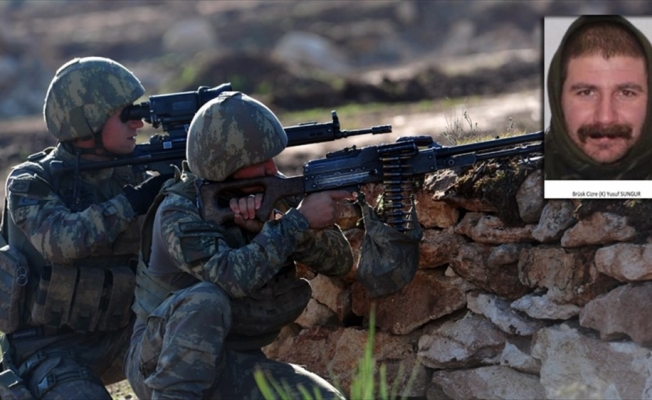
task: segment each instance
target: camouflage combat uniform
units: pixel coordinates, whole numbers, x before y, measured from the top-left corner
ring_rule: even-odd
[[[312,292],[307,281],[296,277],[294,261],[300,262],[318,273],[339,277],[349,272],[353,262],[353,256],[347,240],[337,226],[316,232],[310,229],[307,221],[296,208],[283,209],[275,220],[266,222],[260,232],[252,233],[242,229],[230,221],[219,224],[203,220],[197,202],[196,175],[186,170],[174,183],[168,181],[155,214],[150,209],[143,231],[143,246],[138,271],[134,310],[138,316],[125,368],[130,383],[140,398],[262,398],[252,375],[257,367],[265,371],[277,382],[285,382],[292,391],[291,397],[298,397],[297,387],[301,385],[311,393],[316,387],[324,398],[342,398],[341,394],[325,380],[298,366],[266,359],[260,348],[274,341],[281,328],[295,320],[306,307]],[[271,158],[285,146],[285,142],[274,146],[261,145],[261,156],[246,158],[247,164]],[[230,144],[241,149],[236,140],[227,141],[215,139],[210,148]],[[230,117],[214,115],[205,119],[211,124]],[[233,159],[234,164],[226,175],[243,166]],[[229,156],[215,158],[216,162],[228,162]],[[209,158],[198,158],[194,161],[210,164]],[[192,121],[205,116],[201,109]],[[193,129],[191,124],[189,142],[193,141]],[[214,100],[218,102],[230,95],[226,94]],[[220,135],[233,128],[225,129],[218,129]],[[202,168],[195,165],[193,172]],[[252,127],[255,133],[261,128]]]
[[[544,163],[545,180],[641,180],[652,179],[652,169],[649,164],[652,154],[652,101],[648,101],[647,114],[640,139],[622,159],[614,163],[608,164],[602,164],[595,161],[588,156],[572,141],[567,132],[561,102],[563,79],[563,65],[562,55],[572,34],[588,24],[596,22],[610,22],[619,24],[632,33],[638,40],[642,46],[648,68],[648,91],[652,86],[652,75],[648,67],[652,64],[652,47],[645,35],[625,19],[619,16],[585,16],[579,18],[570,26],[552,60],[549,68],[547,87],[551,112],[550,130],[545,134],[544,145],[545,156]]]
[[[141,96],[145,91],[138,80],[120,64],[97,56],[73,60],[59,69],[48,90],[44,112],[49,131],[59,139],[57,146],[31,156],[28,161],[14,168],[7,180],[7,206],[3,222],[3,231],[10,246],[26,257],[30,275],[22,299],[19,323],[4,331],[3,347],[5,372],[14,371],[35,398],[50,399],[111,399],[104,385],[124,379],[122,364],[135,318],[130,310],[133,296],[140,229],[139,213],[125,194],[125,188],[144,182],[145,174],[124,167],[79,171],[88,161],[81,157],[82,149],[71,144],[74,139],[95,137],[96,150],[101,144],[102,127],[109,117]],[[3,396],[16,396],[2,386]]]
[[[31,162],[16,167],[9,176],[7,187],[9,212],[13,221],[9,228],[9,241],[29,257],[32,271],[26,304],[34,304],[40,275],[45,264],[57,264],[63,267],[87,268],[95,270],[113,267],[127,267],[137,258],[140,227],[137,217],[122,191],[124,184],[138,184],[145,177],[135,175],[129,167],[82,172],[78,181],[69,173],[54,178]],[[117,296],[126,296],[121,318],[113,321],[107,320],[107,331],[74,333],[68,324],[55,330],[45,329],[57,335],[31,335],[38,333],[33,327],[38,326],[28,314],[22,327],[9,338],[15,349],[14,362],[18,367],[29,361],[33,370],[22,375],[33,394],[47,391],[47,381],[61,380],[67,375],[86,375],[85,379],[71,381],[69,386],[62,384],[46,395],[54,399],[59,392],[62,399],[76,394],[81,397],[105,394],[104,384],[95,378],[103,375],[113,363],[117,363],[105,378],[107,383],[123,379],[120,375],[123,357],[131,332],[129,309],[133,285],[127,278],[127,284]],[[60,144],[41,162],[62,161],[64,166],[74,165],[75,157]],[[26,247],[34,245],[36,252]],[[67,287],[63,290],[73,291],[73,287]],[[103,291],[102,284],[96,290]],[[79,197],[72,198],[75,191]],[[115,284],[119,282],[116,275]]]

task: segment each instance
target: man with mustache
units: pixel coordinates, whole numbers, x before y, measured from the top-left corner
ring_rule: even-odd
[[[652,54],[652,48],[647,38],[626,19],[619,16],[583,16],[574,21],[566,33],[551,62],[548,79],[548,91],[552,116],[549,130],[546,135],[544,167],[546,180],[640,180],[652,178],[651,152],[652,148],[652,137],[648,120],[650,77],[648,71]]]

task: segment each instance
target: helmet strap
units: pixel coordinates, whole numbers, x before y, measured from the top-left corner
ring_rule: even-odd
[[[93,148],[94,154],[98,156],[102,156],[113,157],[113,155],[108,151],[106,149],[103,144],[102,136],[102,132],[101,129],[93,135],[94,142],[94,146]]]
[[[68,141],[62,142],[65,148],[73,154],[77,154],[81,156],[86,155],[91,155],[99,157],[116,158],[122,157],[122,155],[108,151],[103,145],[101,129],[90,137],[85,138],[81,140],[87,140],[92,139],[93,143],[92,147],[82,147],[73,145],[74,141]]]
[[[65,141],[61,142],[62,147],[72,154],[79,155],[96,154],[94,149],[92,148],[87,148],[76,146],[74,144],[74,140],[68,140],[70,141]]]

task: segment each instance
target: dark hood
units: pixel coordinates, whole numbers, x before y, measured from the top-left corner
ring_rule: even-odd
[[[562,179],[589,180],[640,180],[652,178],[652,136],[650,120],[652,113],[651,102],[652,74],[649,69],[652,64],[652,47],[646,37],[625,18],[618,16],[584,16],[579,18],[569,27],[552,59],[548,74],[547,86],[551,115],[550,127],[545,136],[544,146],[545,156],[544,163],[545,179],[557,180]],[[642,45],[647,62],[648,100],[646,119],[643,126],[641,137],[625,157],[618,162],[606,165],[595,162],[571,141],[566,131],[561,104],[562,82],[562,54],[570,36],[580,27],[598,21],[607,21],[619,23],[634,34]]]

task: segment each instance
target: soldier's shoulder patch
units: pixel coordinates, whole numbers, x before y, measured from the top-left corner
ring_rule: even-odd
[[[203,221],[188,221],[178,223],[175,228],[179,241],[181,254],[186,263],[193,263],[210,258],[216,251],[217,247],[216,243],[220,239],[221,235],[217,230],[221,229],[217,226]]]
[[[16,177],[12,178],[8,183],[7,190],[13,193],[28,193],[31,181],[31,179],[21,176]]]
[[[18,206],[29,206],[36,205],[40,202],[37,199],[26,197],[21,196],[19,200],[18,201]]]
[[[210,235],[211,233],[217,236],[222,234],[223,229],[215,224],[203,221],[191,221],[187,222],[181,222],[177,224],[177,231],[181,234],[185,236],[195,234],[201,234],[205,236]]]
[[[14,194],[18,194],[26,196],[34,196],[43,197],[48,195],[51,190],[49,184],[42,178],[37,175],[33,175],[28,173],[23,173],[10,177],[7,187],[8,192]]]

